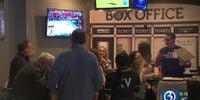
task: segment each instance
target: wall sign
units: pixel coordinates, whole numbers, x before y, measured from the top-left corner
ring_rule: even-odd
[[[135,28],[135,34],[151,34],[151,28],[145,28],[141,27],[139,28]]]
[[[200,6],[191,5],[183,4],[148,4],[148,10],[144,11],[140,11],[135,9],[128,10],[124,9],[120,9],[114,10],[116,9],[110,10],[102,10],[104,11],[92,10],[90,12],[90,23],[107,23],[105,24],[111,23],[109,24],[118,23],[148,23],[159,22],[157,23],[166,22],[177,22],[192,21],[196,22],[200,21],[200,14],[198,14],[200,7]]]
[[[170,33],[171,31],[171,27],[154,27],[154,33],[157,34],[161,34]]]
[[[142,20],[147,19],[145,20],[154,19],[154,20],[161,19],[163,20],[168,19],[182,19],[184,18],[183,11],[184,11],[183,7],[178,7],[174,8],[159,8],[149,9],[146,11],[142,11],[142,12],[139,10],[121,10],[120,12],[120,10],[113,13],[112,11],[107,11],[106,14],[106,19],[107,21],[112,20],[132,20],[133,17],[134,17],[138,20]],[[134,16],[132,16],[133,14]]]
[[[197,33],[197,35],[199,31],[199,27],[197,26],[176,26],[178,27],[174,27],[174,32],[177,33]]]
[[[93,34],[114,34],[114,28],[108,28],[110,27],[106,28],[108,27],[104,28],[93,28],[92,31],[93,29]]]
[[[132,34],[132,28],[130,27],[117,27],[117,34]]]

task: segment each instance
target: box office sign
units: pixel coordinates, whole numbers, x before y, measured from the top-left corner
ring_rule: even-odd
[[[130,27],[117,27],[117,34],[132,34],[132,28]]]
[[[101,27],[97,28],[93,28],[93,34],[114,34],[114,28],[104,28]]]
[[[174,27],[174,32],[177,33],[197,33],[197,35],[199,31],[199,27],[197,26],[176,26],[178,27]]]
[[[148,22],[173,22],[192,21],[200,21],[200,14],[196,13],[199,12],[200,6],[191,5],[183,4],[149,4],[148,6],[148,10],[146,11],[140,11],[135,9],[127,10],[122,9],[114,10],[107,10],[103,11],[93,10],[90,11],[90,23],[129,23]]]
[[[157,34],[161,34],[170,33],[171,31],[171,27],[154,27],[154,33]]]

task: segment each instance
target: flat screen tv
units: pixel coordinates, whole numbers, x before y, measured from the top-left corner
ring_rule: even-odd
[[[133,0],[132,4],[134,8],[141,10],[147,10],[147,0]]]
[[[129,6],[129,0],[96,0],[95,3],[96,9],[101,9],[108,8],[112,9],[113,8],[128,8]]]
[[[76,29],[82,29],[83,25],[83,12],[78,10],[72,10],[60,9],[50,8],[48,9],[47,24],[47,34],[46,32],[47,37],[70,37],[71,33]]]

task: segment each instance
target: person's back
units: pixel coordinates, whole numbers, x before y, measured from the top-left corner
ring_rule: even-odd
[[[36,68],[37,64],[35,63],[30,63],[26,65],[18,72],[18,73],[15,78],[15,84],[13,88],[14,92],[14,96],[16,100],[43,100],[41,99],[40,99],[42,94],[37,95],[37,94],[34,93],[42,93],[37,90],[38,89],[37,86],[39,85],[38,80],[34,79],[32,76],[37,73],[38,74],[37,77],[41,79],[42,79],[43,75],[43,74],[37,66]],[[42,89],[43,88],[39,89],[41,91]]]
[[[133,94],[134,92],[138,92],[139,90],[140,81],[139,77],[137,73],[133,72],[131,68],[127,69],[125,69],[121,71],[118,71],[110,73],[107,75],[108,85],[107,83],[106,88],[110,88],[110,87],[112,88],[112,92],[110,93],[111,97],[111,100],[133,100],[134,96]],[[111,81],[113,82],[110,82]]]
[[[47,100],[49,95],[48,94],[47,84],[47,80],[44,79],[45,75],[49,70],[52,65],[53,65],[54,57],[54,56],[48,53],[41,53],[37,60],[33,62],[27,64],[21,69],[20,70],[17,74],[14,80],[15,83],[13,87],[14,99],[17,100]]]
[[[65,62],[61,65],[57,65],[59,66],[63,66],[61,67],[65,69],[62,69],[64,76],[63,74],[64,77],[60,80],[62,80],[60,84],[59,90],[62,91],[60,97],[62,100],[66,100],[70,98],[70,100],[90,100],[92,99],[90,95],[93,94],[95,87],[93,83],[94,80],[92,80],[94,77],[95,69],[98,69],[94,66],[96,62],[94,56],[90,54],[85,50],[81,47],[77,45],[73,45],[72,47],[72,51],[65,53],[60,59],[60,61],[64,61]],[[58,66],[56,65],[55,65],[56,67]]]
[[[134,100],[134,98],[135,98],[133,93],[136,92],[140,91],[139,90],[140,81],[139,74],[133,71],[132,70],[131,68],[127,66],[129,61],[128,56],[127,54],[122,52],[123,53],[119,53],[116,57],[116,61],[117,65],[118,68],[116,72],[109,73],[106,77],[106,84],[105,86],[107,94],[111,96],[111,100]]]
[[[49,78],[50,79],[49,86],[51,94],[51,95],[55,93],[55,91],[59,92],[58,97],[59,100],[92,100],[95,93],[96,92],[102,87],[102,76],[97,59],[94,54],[91,53],[87,50],[81,45],[77,43],[73,43],[70,50],[60,55],[56,60],[53,68]]]

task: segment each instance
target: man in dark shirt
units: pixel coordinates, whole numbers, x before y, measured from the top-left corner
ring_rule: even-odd
[[[23,41],[22,43],[18,44],[17,49],[18,49],[18,53],[13,59],[11,62],[10,68],[9,71],[9,79],[8,86],[6,87],[11,88],[13,87],[13,80],[19,70],[26,64],[30,62],[30,58],[33,54],[33,49],[32,45],[30,41]]]
[[[77,29],[72,32],[71,40],[72,44],[71,49],[61,54],[56,58],[55,63],[53,67],[51,72],[49,74],[49,87],[51,98],[51,100],[93,100],[93,97],[97,97],[98,90],[99,91],[102,87],[102,81],[103,77],[98,60],[97,60],[96,56],[83,47],[86,42],[86,32],[80,29]]]
[[[139,75],[135,72],[128,66],[129,58],[127,53],[123,52],[120,52],[116,57],[116,62],[117,68],[118,68],[116,72],[112,72],[110,73],[106,76],[106,80],[105,89],[107,94],[110,95],[110,100],[135,100],[134,97],[133,93],[135,92],[139,92],[140,80]]]
[[[186,61],[184,62],[182,61],[174,50],[177,49],[183,48],[181,47],[176,45],[175,43],[176,39],[176,35],[173,33],[169,33],[167,34],[166,35],[166,36],[164,40],[166,45],[166,47],[161,48],[159,51],[158,55],[156,59],[155,66],[159,67],[162,75],[165,76],[170,76],[179,77],[183,76],[183,74],[185,70],[186,67],[190,67],[191,65],[190,61]]]
[[[15,82],[14,86],[13,87],[14,95],[14,99],[17,100],[47,100],[49,95],[47,87],[47,81],[45,78],[46,73],[48,72],[53,64],[55,57],[48,53],[44,52],[42,53],[41,53],[36,61],[32,62],[27,64],[22,68],[20,70],[17,74],[14,80]]]

